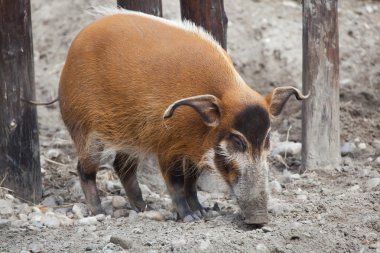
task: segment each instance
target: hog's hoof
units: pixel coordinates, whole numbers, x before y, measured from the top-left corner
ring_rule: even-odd
[[[199,218],[196,214],[190,214],[186,216],[182,219],[185,223],[198,221],[200,220],[200,216]]]

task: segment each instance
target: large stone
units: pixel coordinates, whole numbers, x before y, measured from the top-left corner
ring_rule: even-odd
[[[83,218],[78,220],[78,224],[88,226],[92,225],[96,225],[98,222],[96,218],[97,217],[85,217],[87,218]]]

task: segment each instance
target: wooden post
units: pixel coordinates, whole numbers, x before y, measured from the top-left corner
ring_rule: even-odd
[[[311,92],[311,97],[303,102],[302,119],[303,132],[302,135],[303,146],[302,153],[302,162],[304,169],[318,169],[339,167],[341,158],[340,153],[339,99],[339,49],[337,0],[303,0],[303,92]]]
[[[138,11],[157,16],[162,17],[162,1],[160,0],[117,0],[117,5],[123,8],[135,11]]]
[[[15,196],[35,203],[39,202],[42,195],[38,132],[37,121],[36,108],[21,101],[21,98],[34,100],[35,93],[34,86],[34,75],[33,54],[30,0],[0,0],[0,178],[1,186],[10,189],[14,191]]]
[[[226,14],[224,10],[224,0],[180,0],[181,10],[181,15],[183,20],[185,19],[190,20],[199,26],[203,27],[212,34],[215,39],[219,42],[224,49],[226,49],[227,43],[227,28],[228,20]]]

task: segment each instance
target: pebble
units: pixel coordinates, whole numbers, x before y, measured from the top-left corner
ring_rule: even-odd
[[[269,200],[268,207],[269,212],[273,214],[274,216],[278,216],[283,215],[290,212],[292,209],[291,205],[277,199],[272,198],[272,199]]]
[[[60,150],[58,149],[52,149],[48,150],[46,154],[49,159],[56,159],[62,154]]]
[[[355,185],[351,187],[347,190],[351,192],[355,192],[359,191],[360,187],[359,185]]]
[[[373,179],[369,179],[366,184],[366,188],[367,190],[371,190],[375,188],[380,185],[380,178],[371,178]]]
[[[66,216],[62,214],[56,214],[56,215],[60,222],[60,225],[64,227],[70,226],[74,225],[74,220],[73,220]]]
[[[111,192],[115,192],[120,190],[122,187],[121,183],[117,181],[107,181],[106,186],[107,191]]]
[[[375,147],[375,155],[379,156],[380,154],[380,140],[374,140],[373,143],[374,149]]]
[[[301,195],[297,195],[297,199],[300,200],[304,201],[308,199],[307,195],[303,194],[299,194]]]
[[[285,141],[287,142],[281,142],[277,143],[275,147],[273,148],[271,152],[273,156],[277,155],[281,155],[284,156],[285,154],[295,156],[299,154],[300,154],[302,148],[302,144],[297,142],[291,142]]]
[[[112,217],[114,210],[113,212],[112,199],[108,199],[104,198],[101,203],[101,205],[103,209],[107,215],[111,215]]]
[[[207,240],[201,240],[200,242],[199,249],[202,251],[210,251],[210,249],[209,249],[211,244],[209,239],[205,239]]]
[[[120,246],[125,249],[131,249],[133,246],[133,241],[131,239],[124,237],[112,235],[110,239],[110,242]]]
[[[358,147],[360,150],[365,150],[367,147],[365,143],[360,143],[359,142]]]
[[[71,185],[70,192],[71,196],[75,199],[79,199],[85,196],[84,195],[84,194],[81,187],[79,180],[75,180],[75,181],[72,186]]]
[[[378,165],[380,165],[380,156],[376,158],[375,163]]]
[[[180,249],[184,246],[186,245],[186,240],[184,238],[180,238],[180,239],[173,240],[171,243],[172,247],[175,249]]]
[[[47,207],[49,207],[56,206],[62,204],[64,203],[62,202],[64,202],[62,197],[60,196],[50,196],[46,198],[40,203],[44,206]]]
[[[106,218],[105,214],[99,214],[94,217],[98,220],[96,221],[100,221],[100,222],[105,220]]]
[[[357,151],[357,147],[356,147],[355,143],[349,142],[345,142],[341,147],[341,155],[343,156],[347,156],[347,155],[352,157],[353,156],[355,155]]]
[[[371,249],[380,249],[380,242],[376,242],[378,243],[370,244],[369,247]]]
[[[80,219],[89,215],[89,210],[86,204],[82,203],[75,203],[72,208],[72,212],[74,213],[76,217]]]
[[[43,246],[42,244],[37,242],[34,242],[30,244],[29,247],[29,251],[33,252],[34,253],[44,252]]]
[[[272,232],[274,230],[272,228],[267,226],[264,226],[261,228],[263,232],[268,233],[268,232]]]
[[[143,234],[144,232],[144,230],[142,228],[138,227],[136,229],[135,227],[132,231],[132,233],[137,234]]]
[[[115,218],[126,217],[128,216],[128,210],[126,209],[117,209],[119,210],[115,210],[113,213],[113,217]]]
[[[12,200],[0,199],[0,215],[8,216],[12,214],[13,212],[13,205]]]
[[[126,206],[127,202],[124,197],[120,196],[114,196],[112,199],[112,206],[115,208],[122,208]]]
[[[10,223],[10,221],[6,219],[0,219],[0,229],[4,228],[9,227]]]
[[[256,247],[256,253],[270,253],[270,251],[267,247],[267,246],[261,243],[259,243]]]
[[[270,189],[272,193],[280,193],[282,192],[282,188],[281,184],[276,180],[274,180],[270,182],[269,185]]]
[[[42,217],[41,222],[41,223],[47,227],[52,228],[58,228],[60,225],[60,221],[53,212],[48,212]]]
[[[160,212],[152,210],[153,211],[146,211],[142,213],[141,212],[141,216],[149,219],[157,221],[161,221],[165,219],[164,218],[162,214]]]
[[[132,210],[131,211],[130,209],[128,218],[129,222],[133,222],[137,220],[138,216],[138,213],[136,211]]]
[[[93,217],[88,217],[79,219],[78,222],[81,225],[96,225],[98,221],[97,221],[96,217],[95,217],[91,216]]]

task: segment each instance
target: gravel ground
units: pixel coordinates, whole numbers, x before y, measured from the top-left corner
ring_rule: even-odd
[[[340,170],[300,171],[300,105],[295,100],[290,101],[283,115],[274,122],[270,177],[271,198],[269,207],[270,213],[270,223],[261,229],[255,229],[244,224],[235,201],[230,195],[224,184],[214,175],[205,175],[199,184],[201,201],[208,211],[206,219],[193,223],[177,222],[162,179],[153,160],[147,159],[139,172],[143,195],[155,210],[142,213],[132,211],[116,176],[111,170],[103,170],[98,173],[98,180],[106,215],[90,216],[84,201],[75,167],[76,159],[72,144],[60,118],[57,104],[38,108],[44,190],[43,201],[37,205],[23,203],[4,190],[0,189],[0,252],[202,252],[380,252],[380,27],[380,1],[366,1],[346,0],[340,2],[339,12],[341,53],[341,131],[343,161]],[[295,1],[258,1],[237,0],[224,2],[229,19],[228,48],[237,69],[251,86],[264,94],[276,86],[285,85],[301,86],[302,48],[301,34],[302,28],[301,6]],[[86,0],[49,1],[33,0],[32,5],[37,94],[38,100],[50,100],[56,96],[59,76],[70,43],[79,30],[96,18],[87,13],[91,6],[103,5],[114,1]],[[164,17],[179,19],[179,2],[164,0]]]

